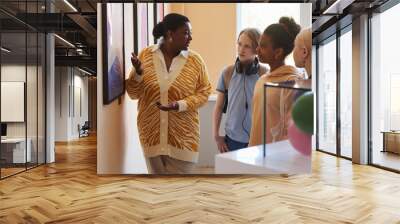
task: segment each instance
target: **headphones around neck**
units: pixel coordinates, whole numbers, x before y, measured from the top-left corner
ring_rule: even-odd
[[[240,62],[239,58],[236,59],[235,65],[235,69],[237,73],[242,73],[246,75],[247,76],[253,75],[258,73],[259,69],[259,61],[257,57],[255,57],[255,60],[251,63],[243,68],[243,67]]]

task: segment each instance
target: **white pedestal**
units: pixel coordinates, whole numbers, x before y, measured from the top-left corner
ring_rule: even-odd
[[[264,159],[263,154],[263,149],[262,145],[241,149],[236,151],[215,155],[215,173],[218,174],[298,174],[311,173],[311,156],[305,156],[296,151],[291,145],[288,140],[265,145],[266,147],[266,155]]]
[[[212,131],[213,117],[213,111],[215,106],[216,100],[217,95],[211,95],[208,100],[206,104],[200,108],[199,112],[200,120],[200,138],[199,159],[196,165],[198,167],[214,167],[215,161],[215,156],[219,153],[218,150],[217,145],[214,139]],[[225,123],[225,116],[222,116],[220,127],[220,133],[223,137],[225,133],[224,131]]]

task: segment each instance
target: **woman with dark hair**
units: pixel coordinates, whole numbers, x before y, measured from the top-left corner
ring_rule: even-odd
[[[259,45],[257,52],[259,58],[261,62],[269,64],[270,68],[270,72],[263,76],[257,81],[254,92],[253,102],[252,125],[249,144],[251,146],[263,144],[263,123],[264,83],[269,82],[276,83],[299,79],[302,77],[295,67],[289,65],[285,65],[285,59],[292,51],[294,47],[294,41],[301,28],[292,18],[286,17],[281,17],[279,23],[273,24],[267,27],[261,36]],[[293,97],[293,92],[285,90],[269,88],[266,94],[267,98],[267,105],[265,105],[266,117],[266,133],[264,133],[266,138],[266,143],[270,143],[287,139],[287,129],[290,118],[291,101]]]
[[[133,66],[130,77],[126,82],[126,88],[129,96],[133,99],[138,99],[138,117],[137,122],[140,140],[149,169],[149,173],[167,174],[178,173],[182,174],[189,173],[193,166],[198,161],[199,135],[199,107],[206,103],[211,92],[211,85],[209,81],[206,67],[201,57],[196,53],[188,48],[191,40],[191,25],[188,18],[179,14],[172,13],[165,16],[163,20],[154,27],[153,34],[156,39],[161,38],[158,44],[146,48],[141,51],[138,58],[132,53],[131,61]]]

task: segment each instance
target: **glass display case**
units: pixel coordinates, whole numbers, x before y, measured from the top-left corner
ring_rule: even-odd
[[[307,174],[311,172],[311,138],[313,131],[313,94],[311,91],[311,80],[280,83],[265,83],[263,91],[264,93],[264,98],[261,102],[261,113],[260,122],[255,130],[259,130],[260,133],[254,133],[259,143],[245,148],[225,153],[220,153],[215,156],[215,174],[286,174],[290,175],[297,174]]]
[[[313,133],[313,94],[311,91],[311,80],[297,80],[295,81],[289,81],[278,83],[272,83],[268,82],[264,84],[263,120],[263,157],[266,157],[268,150],[275,150],[275,148],[283,148],[296,151],[304,156],[311,156],[311,137]]]

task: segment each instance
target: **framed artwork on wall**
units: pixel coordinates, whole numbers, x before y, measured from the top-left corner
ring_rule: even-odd
[[[123,3],[110,3],[102,5],[102,35],[103,57],[103,104],[109,104],[124,93],[125,60],[124,59],[124,12]]]

